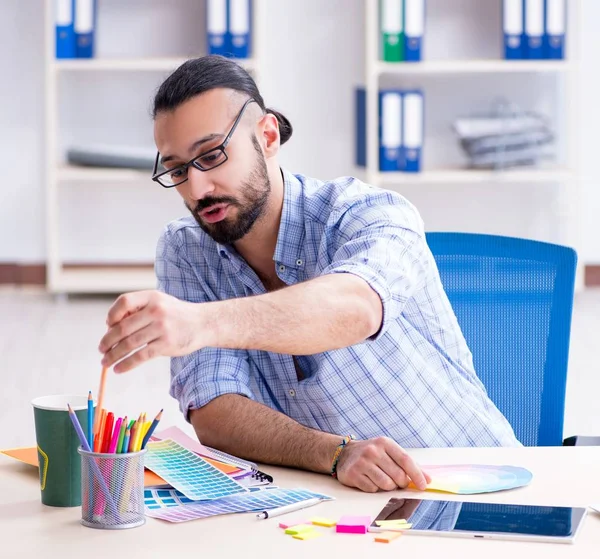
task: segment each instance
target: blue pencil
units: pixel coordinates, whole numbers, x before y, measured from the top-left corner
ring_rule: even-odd
[[[124,439],[123,440],[122,451],[123,453],[127,453],[128,446],[129,446],[130,433],[130,429],[131,428],[127,427],[125,433]]]
[[[93,441],[93,433],[94,413],[92,393],[93,392],[89,391],[88,400],[88,441],[90,448],[94,448]]]
[[[101,473],[98,465],[94,459],[91,459],[91,464],[98,482],[116,520],[120,518],[116,505],[103,477]],[[91,450],[80,423],[75,413],[69,404],[68,406],[69,415],[82,446],[85,451],[91,452]]]
[[[162,416],[163,411],[162,408],[153,421],[146,434],[142,442],[141,449],[144,449],[148,441],[152,435]]]

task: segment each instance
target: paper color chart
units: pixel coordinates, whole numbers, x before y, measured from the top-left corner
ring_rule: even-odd
[[[298,489],[266,489],[209,501],[191,501],[175,490],[145,490],[146,515],[171,522],[181,522],[229,513],[256,512],[315,498],[320,498],[324,500],[331,500],[331,497],[306,490]]]
[[[459,494],[472,494],[493,492],[516,488],[529,484],[532,478],[531,472],[524,468],[506,465],[490,465],[463,464],[459,465],[434,465],[421,467],[432,477],[432,482],[428,485],[427,490],[448,492]]]
[[[222,472],[199,456],[171,439],[148,443],[147,447],[148,452],[145,458],[145,466],[154,472],[190,499],[197,500],[218,499],[229,495],[246,492],[246,488],[226,474]]]

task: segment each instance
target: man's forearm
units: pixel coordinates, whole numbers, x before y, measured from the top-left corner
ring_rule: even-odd
[[[219,397],[200,409],[191,411],[190,419],[200,441],[207,445],[252,461],[293,467],[328,474],[336,447],[340,442],[340,437],[305,427],[285,415],[238,394],[228,394]]]
[[[215,334],[211,346],[235,349],[252,349],[294,355],[309,355],[349,346],[363,341],[377,332],[382,322],[382,304],[379,297],[364,280],[351,274],[331,274],[262,295],[203,304],[200,310],[202,319],[210,322],[210,330]]]

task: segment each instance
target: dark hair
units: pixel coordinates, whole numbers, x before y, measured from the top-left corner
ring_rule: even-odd
[[[248,72],[233,60],[222,56],[214,55],[209,55],[187,61],[177,68],[160,86],[155,96],[152,114],[154,119],[159,112],[173,110],[191,98],[216,88],[227,88],[243,93],[254,99],[264,112],[273,114],[278,119],[280,135],[280,143],[284,144],[291,137],[293,130],[291,123],[284,115],[272,109],[267,108],[255,82]]]

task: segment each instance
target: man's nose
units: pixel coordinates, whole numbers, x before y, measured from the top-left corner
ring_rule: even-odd
[[[188,169],[188,184],[190,197],[196,200],[201,200],[209,194],[214,191],[214,186],[207,173],[199,170],[192,165]]]

